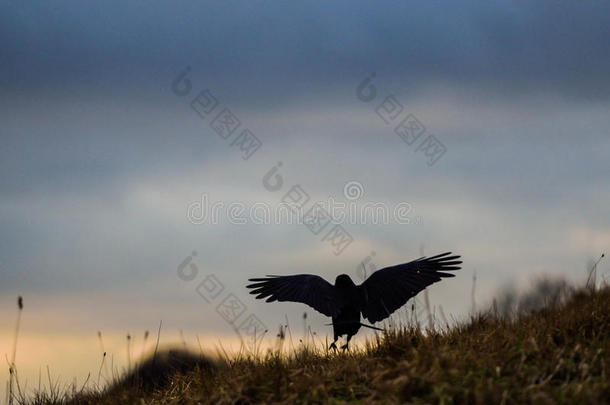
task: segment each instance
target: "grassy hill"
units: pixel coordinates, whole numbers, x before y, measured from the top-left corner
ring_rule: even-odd
[[[578,290],[565,301],[539,310],[510,317],[493,310],[476,316],[466,323],[440,332],[424,333],[416,328],[406,327],[386,332],[363,348],[344,354],[328,354],[320,349],[298,351],[290,355],[245,356],[215,368],[198,369],[172,375],[165,387],[145,390],[128,384],[118,385],[105,393],[78,395],[72,403],[109,404],[125,403],[142,404],[242,403],[330,403],[361,402],[396,403],[401,402],[443,404],[610,403],[610,355],[610,287],[596,291]],[[37,403],[54,403],[50,400],[38,399]]]

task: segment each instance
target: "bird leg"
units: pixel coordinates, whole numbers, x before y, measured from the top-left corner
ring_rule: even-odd
[[[335,354],[337,350],[336,341],[338,340],[338,336],[334,336],[334,340],[329,347],[328,350],[333,349],[335,352]]]
[[[352,336],[348,334],[346,344],[342,346],[341,347],[342,351],[344,351],[350,348],[348,346],[349,344],[349,342]]]

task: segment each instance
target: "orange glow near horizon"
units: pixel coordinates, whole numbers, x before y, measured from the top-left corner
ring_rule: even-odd
[[[103,332],[101,342],[96,333],[88,334],[80,333],[58,334],[23,333],[19,336],[17,349],[16,366],[20,389],[28,395],[38,390],[49,391],[49,379],[62,390],[72,390],[72,384],[76,385],[76,390],[80,390],[84,384],[89,388],[106,386],[115,377],[120,376],[128,369],[127,344],[127,334],[116,332],[109,333]],[[184,347],[195,352],[203,351],[207,355],[213,358],[228,356],[232,357],[244,350],[244,344],[237,335],[185,334],[183,338],[180,332],[161,332],[159,351],[172,347]],[[143,334],[131,335],[130,344],[130,360],[132,368],[154,351],[156,343],[156,332],[151,332],[145,342]],[[13,332],[8,330],[0,331],[0,345],[3,355],[9,356],[13,346]],[[273,334],[263,339],[258,346],[259,353],[265,353],[270,349],[278,349],[278,338]],[[301,344],[299,338],[293,337],[292,341],[287,333],[283,346],[284,353]],[[5,388],[9,379],[8,365],[0,369],[0,381]],[[315,347],[322,347],[325,343],[325,338],[316,336]],[[358,345],[358,341],[353,338],[351,345]],[[108,354],[103,362],[103,350]]]

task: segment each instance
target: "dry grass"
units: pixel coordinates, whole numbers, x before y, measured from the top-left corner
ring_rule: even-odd
[[[324,350],[303,348],[288,355],[269,353],[264,356],[242,356],[214,370],[197,370],[173,375],[165,388],[146,391],[132,387],[118,386],[104,393],[77,394],[70,403],[97,404],[131,403],[136,404],[248,403],[338,403],[349,402],[465,404],[587,403],[594,404],[610,403],[610,383],[607,375],[610,357],[610,288],[606,287],[598,291],[579,290],[560,303],[537,311],[510,317],[492,312],[478,315],[465,324],[440,332],[424,333],[417,328],[409,327],[392,330],[379,335],[364,348],[345,354],[328,354]],[[64,403],[39,397],[36,404]]]

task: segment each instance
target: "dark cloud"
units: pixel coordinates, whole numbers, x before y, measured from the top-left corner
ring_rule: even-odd
[[[545,88],[589,98],[607,98],[610,61],[610,5],[600,2],[557,3],[463,2],[387,2],[383,4],[364,2],[303,2],[293,3],[230,1],[219,3],[198,2],[179,4],[140,2],[107,2],[99,6],[75,2],[50,3],[46,2],[5,4],[0,15],[1,52],[3,59],[1,79],[5,87],[27,88],[32,86],[103,85],[129,86],[134,83],[153,86],[186,64],[193,64],[207,80],[253,90],[258,95],[265,92],[288,98],[308,89],[333,87],[356,75],[375,70],[384,75],[414,82],[442,80],[485,84],[506,92]]]
[[[250,275],[324,270],[330,279],[339,272],[350,272],[373,248],[384,265],[416,256],[421,242],[432,252],[443,247],[460,250],[486,283],[526,274],[545,265],[568,272],[580,267],[581,260],[608,240],[607,232],[592,225],[606,223],[608,195],[602,194],[607,176],[608,76],[610,69],[610,5],[602,3],[418,2],[315,2],[229,1],[214,3],[105,2],[99,6],[76,1],[57,3],[41,1],[0,5],[0,70],[2,138],[0,153],[0,291],[29,290],[55,293],[111,288],[118,283],[145,297],[144,281],[163,287],[185,255],[198,249],[202,271],[219,272],[236,288]],[[219,200],[276,201],[282,196],[264,191],[260,177],[281,159],[288,184],[301,184],[316,196],[340,196],[346,180],[359,180],[375,200],[412,202],[425,220],[420,227],[353,227],[359,245],[349,256],[334,257],[320,241],[299,227],[194,227],[185,220],[185,206],[207,192]],[[432,168],[377,118],[373,105],[360,103],[353,92],[360,79],[374,70],[377,74],[380,97],[393,92],[449,147],[445,158]],[[170,90],[171,81],[187,65],[191,65],[194,91],[208,87],[265,142],[261,154],[246,163],[189,108],[190,97],[178,98]],[[453,308],[462,297],[451,296]],[[154,306],[154,296],[142,298]]]

